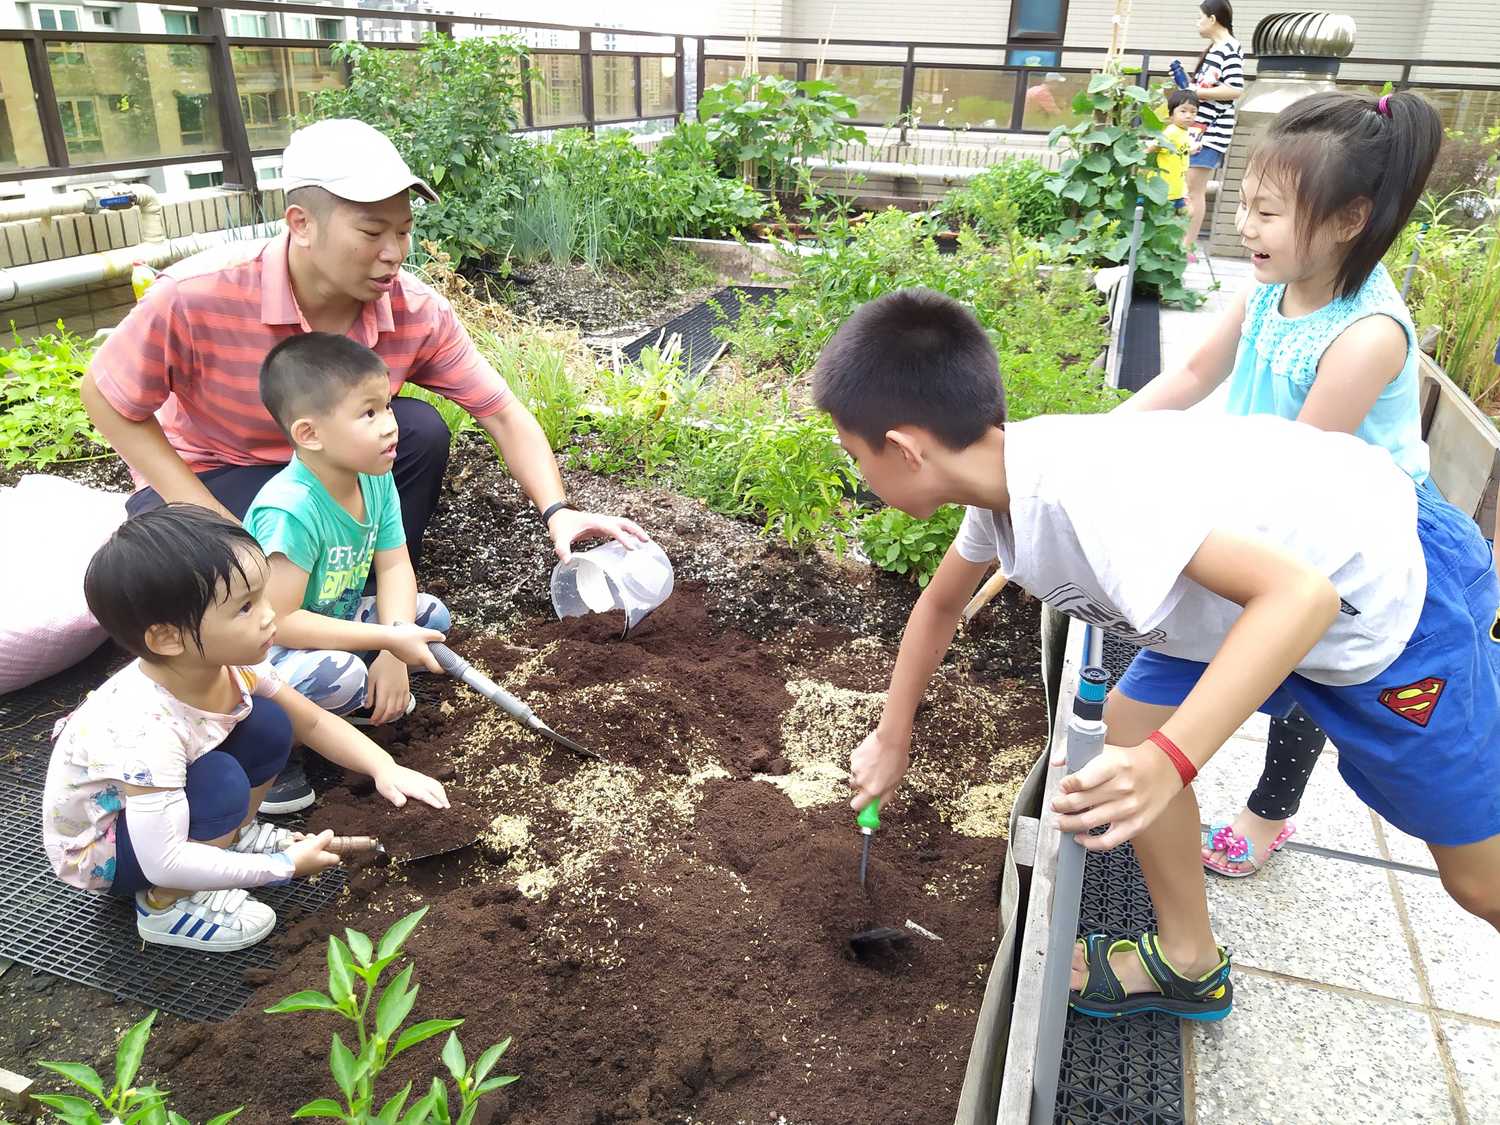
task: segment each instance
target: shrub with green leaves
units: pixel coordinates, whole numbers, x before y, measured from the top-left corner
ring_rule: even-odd
[[[706,139],[715,147],[720,174],[735,176],[743,166],[752,168],[755,183],[776,192],[792,192],[806,185],[805,159],[828,155],[837,145],[865,140],[865,132],[851,123],[858,104],[827,80],[794,81],[776,76],[748,75],[703,90],[698,101],[698,118],[706,127]]]
[[[930,581],[955,537],[964,515],[964,508],[959,505],[946,505],[926,520],[917,519],[895,508],[883,508],[861,520],[858,526],[858,536],[862,549],[873,565],[908,577],[924,588]]]
[[[189,1125],[186,1119],[167,1106],[168,1093],[152,1085],[136,1087],[135,1083],[157,1012],[153,1011],[123,1034],[117,1048],[113,1083],[107,1087],[102,1077],[89,1065],[73,1062],[41,1061],[40,1066],[61,1076],[86,1094],[87,1098],[69,1094],[36,1094],[33,1100],[50,1109],[57,1118],[69,1125],[179,1125]],[[226,1125],[242,1111],[242,1107],[212,1117],[205,1125]]]
[[[1065,216],[1058,195],[1047,186],[1053,173],[1038,161],[1030,158],[1012,158],[986,170],[948,193],[938,210],[952,222],[971,225],[988,244],[1002,241],[1014,230],[1029,238],[1044,238],[1056,233]]]
[[[316,1011],[338,1014],[352,1025],[356,1041],[352,1048],[337,1031],[332,1036],[328,1067],[341,1098],[319,1098],[296,1109],[292,1117],[333,1119],[349,1125],[472,1125],[482,1096],[519,1080],[516,1075],[489,1077],[512,1041],[508,1038],[490,1047],[470,1065],[455,1032],[463,1019],[426,1019],[402,1028],[416,1003],[419,987],[411,982],[415,966],[409,962],[375,997],[382,977],[403,955],[405,943],[429,909],[424,907],[396,921],[376,943],[358,931],[346,928],[344,941],[330,934],[328,950],[328,992],[309,990],[291,995],[266,1010],[269,1014]],[[449,1036],[440,1058],[454,1083],[459,1101],[455,1113],[443,1078],[435,1076],[426,1092],[409,1105],[413,1082],[377,1106],[376,1082],[387,1065],[400,1054],[446,1032]]]
[[[1185,220],[1171,208],[1165,180],[1155,172],[1155,158],[1146,150],[1149,142],[1162,140],[1164,123],[1151,107],[1154,95],[1119,72],[1094,73],[1086,90],[1074,97],[1073,110],[1089,116],[1079,124],[1054,128],[1048,143],[1062,144],[1068,158],[1047,184],[1062,202],[1066,217],[1051,238],[1052,245],[1093,266],[1125,263],[1130,253],[1135,210],[1139,201],[1143,209],[1142,231],[1136,261],[1136,285],[1158,295],[1163,302],[1192,306],[1201,299],[1182,282],[1186,265]]]
[[[112,456],[111,451],[88,417],[80,398],[79,383],[92,353],[92,345],[67,331],[59,320],[55,332],[23,344],[17,334],[11,347],[0,351],[0,461],[7,469],[25,466],[41,469],[57,464]]]

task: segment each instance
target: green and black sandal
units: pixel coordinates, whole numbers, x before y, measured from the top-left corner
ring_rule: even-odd
[[[1136,941],[1124,940],[1110,941],[1107,934],[1091,933],[1083,939],[1088,975],[1082,990],[1070,992],[1070,1007],[1083,1014],[1100,1018],[1110,1019],[1150,1012],[1160,1012],[1186,1019],[1213,1021],[1223,1019],[1232,1009],[1233,988],[1230,979],[1230,953],[1219,946],[1220,962],[1197,980],[1178,975],[1161,951],[1158,935],[1149,930]],[[1110,954],[1126,950],[1136,952],[1146,973],[1161,991],[1127,994],[1109,963]]]

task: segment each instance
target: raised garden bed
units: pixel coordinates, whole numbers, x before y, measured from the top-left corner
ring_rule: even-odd
[[[533,703],[546,720],[609,759],[591,764],[538,742],[445,681],[421,683],[422,710],[383,737],[404,762],[445,775],[456,805],[449,816],[383,810],[356,787],[326,782],[311,825],[458,841],[478,829],[480,843],[436,860],[357,871],[337,911],[277,934],[288,959],[244,1013],[223,1025],[175,1027],[153,1045],[153,1060],[181,1112],[194,1119],[245,1101],[246,1120],[275,1121],[328,1088],[325,1062],[332,1023],[318,1015],[264,1016],[257,1009],[324,978],[325,936],[347,925],[375,933],[420,904],[432,909],[410,945],[423,993],[414,1017],[464,1016],[469,1043],[516,1036],[507,1063],[523,1080],[496,1097],[492,1120],[529,1123],[676,1122],[943,1122],[955,1111],[987,968],[996,945],[995,906],[1009,800],[1045,741],[1045,715],[1036,681],[1036,607],[1003,597],[942,667],[920,722],[910,783],[875,841],[869,898],[857,888],[858,833],[846,804],[847,753],[873,722],[913,588],[849,562],[800,558],[767,545],[749,529],[666,492],[633,492],[598,477],[570,478],[571,494],[589,505],[626,512],[648,524],[677,563],[679,592],[628,641],[607,617],[556,622],[545,607],[547,562],[535,520],[481,443],[456,446],[453,476],[465,489],[445,502],[428,547],[428,585],[449,600],[460,623],[452,643]],[[910,920],[941,936],[868,964],[852,957],[845,939],[864,924]],[[398,1059],[392,1090],[436,1067],[437,1040]]]

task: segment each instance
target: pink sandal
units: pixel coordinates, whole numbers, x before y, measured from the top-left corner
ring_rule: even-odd
[[[1279,851],[1295,833],[1297,827],[1289,819],[1262,857],[1258,859],[1253,856],[1251,844],[1247,837],[1235,833],[1230,822],[1215,823],[1208,832],[1206,846],[1215,852],[1221,851],[1226,854],[1223,862],[1211,857],[1203,859],[1203,866],[1214,873],[1230,878],[1241,878],[1256,874],[1272,855]],[[1230,864],[1246,865],[1238,869],[1228,866]]]

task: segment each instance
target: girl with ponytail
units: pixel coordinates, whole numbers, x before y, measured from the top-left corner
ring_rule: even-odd
[[[1251,254],[1256,284],[1232,303],[1184,366],[1158,376],[1120,410],[1183,409],[1205,398],[1228,378],[1228,411],[1238,414],[1276,414],[1328,430],[1345,431],[1386,449],[1419,486],[1428,480],[1428,452],[1420,434],[1418,348],[1411,316],[1381,261],[1419,200],[1442,140],[1442,125],[1434,107],[1413,93],[1396,93],[1377,98],[1335,91],[1307,97],[1281,112],[1247,166],[1236,223]],[[1213,824],[1203,849],[1205,867],[1231,877],[1251,875],[1292,835],[1294,814],[1326,737],[1295,707],[1289,716],[1271,722],[1265,770],[1247,805],[1233,821]]]

